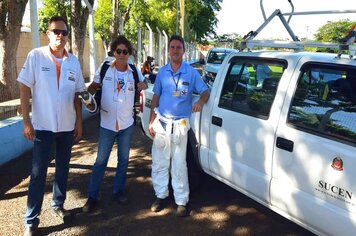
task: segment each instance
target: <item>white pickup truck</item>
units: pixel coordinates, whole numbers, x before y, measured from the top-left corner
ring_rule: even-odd
[[[337,54],[321,53],[264,51],[262,52],[239,52],[229,54],[224,61],[211,88],[210,98],[201,113],[193,113],[191,120],[192,127],[189,133],[188,158],[194,158],[203,171],[278,213],[318,235],[356,235],[356,61],[346,56],[337,57]],[[142,106],[141,121],[147,135],[148,121],[152,91],[152,86],[144,91],[141,98]],[[248,80],[242,74],[246,68],[249,72]],[[259,67],[270,68],[264,72],[258,71]]]

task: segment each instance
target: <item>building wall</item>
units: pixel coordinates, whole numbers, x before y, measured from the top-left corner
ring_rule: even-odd
[[[17,52],[17,61],[16,59],[17,67],[17,72],[19,73],[26,59],[27,55],[30,51],[32,48],[32,37],[31,33],[27,32],[22,32],[20,38],[20,40]],[[82,64],[84,78],[90,77],[90,43],[88,38],[86,38],[85,41],[84,49],[83,66]],[[103,44],[101,40],[96,40],[96,66],[98,67],[104,59],[106,57],[106,53]],[[46,34],[42,33],[40,35],[40,46],[44,46],[48,44],[49,42],[47,37]]]

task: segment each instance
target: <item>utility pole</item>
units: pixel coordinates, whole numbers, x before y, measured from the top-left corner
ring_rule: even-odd
[[[176,0],[176,35],[180,34],[179,33],[179,0]]]
[[[181,23],[181,35],[184,39],[185,33],[185,0],[180,0],[180,11],[181,15],[180,13],[181,19],[180,18]]]

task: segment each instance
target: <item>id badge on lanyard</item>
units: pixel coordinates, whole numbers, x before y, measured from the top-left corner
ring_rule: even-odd
[[[172,78],[175,84],[175,91],[172,92],[172,96],[175,97],[179,97],[181,94],[179,90],[178,91],[178,86],[181,74],[181,71],[178,75],[178,77],[177,82],[174,78],[174,75],[172,71],[171,72]]]

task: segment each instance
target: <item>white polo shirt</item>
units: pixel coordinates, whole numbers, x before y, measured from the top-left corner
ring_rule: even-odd
[[[17,80],[21,83],[31,88],[32,94],[32,122],[35,130],[43,130],[55,132],[74,131],[76,116],[74,105],[75,92],[79,92],[85,90],[85,84],[79,62],[75,56],[66,52],[60,64],[51,52],[49,46],[45,46],[39,48],[33,49],[28,55],[24,65],[19,75]],[[60,65],[59,76],[57,79],[57,69]]]
[[[135,82],[132,69],[128,64],[127,67],[127,71],[123,72],[119,72],[115,67],[115,59],[111,64],[107,71],[103,80],[101,105],[100,109],[101,121],[101,127],[110,130],[117,132],[127,128],[133,124],[133,111],[135,91]],[[94,82],[100,83],[100,75],[101,65],[97,71],[94,77]],[[140,82],[145,80],[141,72],[136,68]],[[118,90],[118,86],[120,86],[120,90]]]

